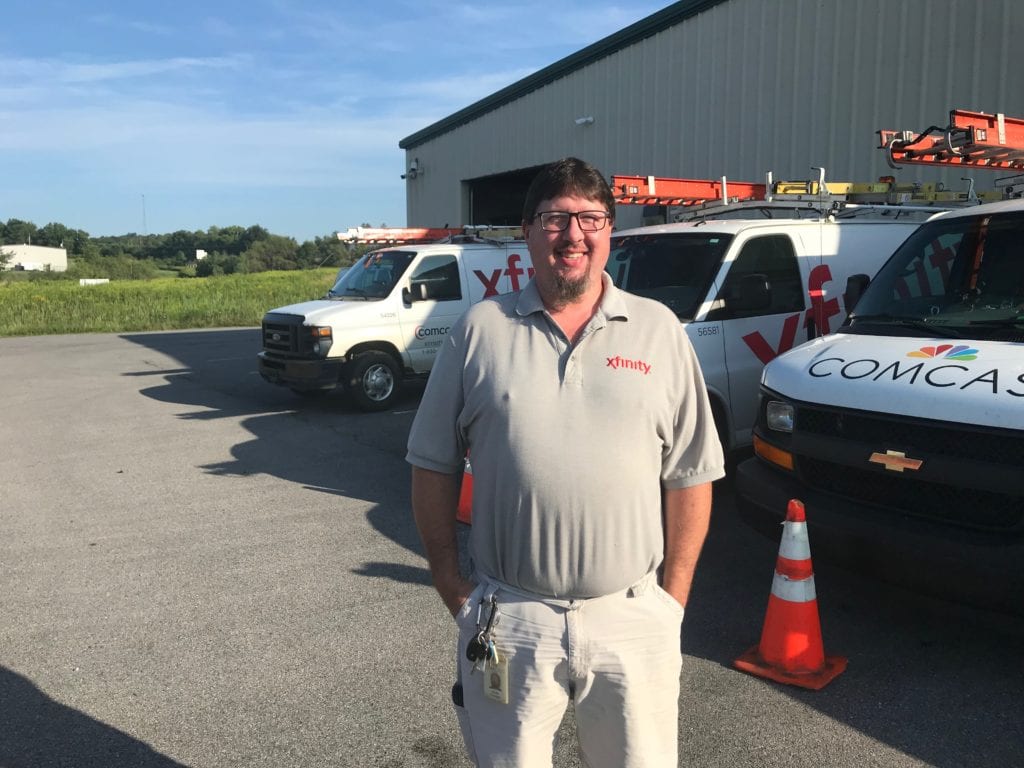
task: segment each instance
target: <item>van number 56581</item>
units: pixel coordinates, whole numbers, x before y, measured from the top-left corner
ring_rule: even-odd
[[[698,336],[704,336],[717,335],[719,332],[719,325],[711,325],[709,326],[703,326],[698,328]]]

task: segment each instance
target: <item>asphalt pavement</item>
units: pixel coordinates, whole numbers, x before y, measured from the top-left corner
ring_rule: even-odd
[[[449,700],[455,628],[433,592],[411,518],[404,443],[420,394],[414,385],[393,411],[364,415],[336,395],[309,401],[263,382],[256,373],[258,329],[0,338],[0,768],[71,766],[86,768],[385,766],[389,768],[466,766]],[[730,663],[759,639],[778,546],[736,520],[729,480],[717,484],[713,524],[684,624],[680,736],[682,765],[740,768],[1024,766],[1024,620],[930,599],[814,561],[826,652],[849,657],[848,670],[818,693],[787,687],[737,672]],[[569,711],[557,747],[556,766],[577,766]]]

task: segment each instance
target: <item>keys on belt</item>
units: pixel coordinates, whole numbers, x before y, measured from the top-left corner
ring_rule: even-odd
[[[493,590],[482,598],[478,605],[475,634],[469,640],[466,647],[466,657],[472,663],[471,674],[479,670],[483,671],[483,694],[485,698],[500,704],[509,704],[509,669],[507,657],[499,656],[494,637],[494,630],[500,618],[500,611]],[[486,604],[487,608],[486,624],[481,625]]]
[[[474,664],[472,671],[476,671],[488,662],[497,661],[497,655],[493,639],[493,631],[498,621],[500,614],[496,597],[492,594],[489,598],[486,624],[481,628],[484,608],[484,601],[483,597],[478,605],[476,625],[476,634],[467,642],[466,653],[466,658]]]

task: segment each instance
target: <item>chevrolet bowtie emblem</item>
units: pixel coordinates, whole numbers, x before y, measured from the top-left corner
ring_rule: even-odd
[[[923,461],[919,459],[908,458],[904,452],[888,450],[884,453],[875,452],[870,455],[869,462],[880,464],[887,470],[901,473],[907,470],[917,471],[923,465]]]

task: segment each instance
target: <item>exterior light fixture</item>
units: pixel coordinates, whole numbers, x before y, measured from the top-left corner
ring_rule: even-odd
[[[403,179],[416,179],[419,175],[423,173],[418,158],[414,158],[411,163],[407,172],[400,177]]]

